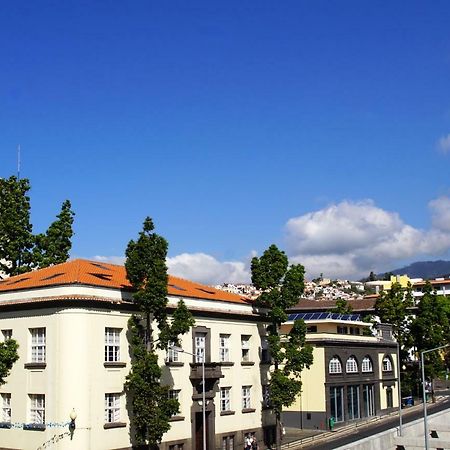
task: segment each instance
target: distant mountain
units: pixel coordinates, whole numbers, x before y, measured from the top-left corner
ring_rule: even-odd
[[[428,279],[440,277],[448,277],[450,273],[450,261],[439,260],[437,261],[427,261],[415,262],[405,267],[397,269],[390,271],[393,275],[400,275],[407,274],[411,278],[421,278]],[[382,278],[384,274],[383,274],[378,277]]]

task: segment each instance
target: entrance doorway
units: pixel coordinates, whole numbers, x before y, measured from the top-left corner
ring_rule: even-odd
[[[203,450],[203,416],[202,412],[196,412],[195,417],[195,450]],[[205,425],[206,429],[206,450],[208,450],[209,425],[210,412],[206,411],[206,423]]]

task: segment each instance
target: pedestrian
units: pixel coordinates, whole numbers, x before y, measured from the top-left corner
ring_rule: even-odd
[[[252,436],[252,440],[251,449],[254,450],[258,450],[258,446],[256,436],[254,433]]]

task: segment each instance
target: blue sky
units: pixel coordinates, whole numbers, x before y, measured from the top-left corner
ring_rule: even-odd
[[[325,2],[320,1],[170,2],[3,2],[0,17],[0,177],[16,173],[16,146],[22,147],[22,176],[31,179],[32,220],[36,231],[43,231],[54,218],[64,198],[71,199],[76,217],[72,256],[120,260],[128,241],[136,236],[146,215],[154,217],[158,231],[169,240],[171,272],[204,282],[248,280],[248,259],[274,242],[287,251],[292,261],[305,263],[308,274],[357,277],[371,270],[386,271],[410,260],[450,258],[450,26],[450,3],[446,1]]]

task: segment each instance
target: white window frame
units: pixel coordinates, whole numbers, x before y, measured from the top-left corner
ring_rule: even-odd
[[[358,373],[358,364],[356,358],[353,356],[351,356],[347,359],[346,364],[346,373]]]
[[[169,342],[169,345],[166,356],[166,362],[178,362],[179,360],[179,352],[175,349],[173,347],[174,343],[173,342]]]
[[[362,361],[362,363],[361,368],[363,373],[368,373],[373,372],[373,364],[371,359],[369,356],[365,356]]]
[[[40,327],[38,328],[30,328],[29,330],[31,338],[31,349],[30,347],[31,361],[33,363],[46,363],[46,327]]]
[[[30,424],[45,424],[45,394],[29,394],[29,399],[30,403],[29,414]]]
[[[387,356],[385,356],[382,361],[382,371],[385,372],[389,372],[393,370],[393,367],[391,359]]]
[[[251,386],[249,385],[245,386],[242,386],[242,409],[250,409],[251,407]]]
[[[2,404],[2,410],[1,421],[7,423],[11,423],[11,393],[3,393],[1,394]]]
[[[7,342],[5,341],[12,339],[12,335],[13,331],[12,329],[2,329],[2,334],[3,342]]]
[[[335,356],[330,360],[329,365],[329,373],[332,374],[341,374],[342,372],[342,364],[340,360],[337,356]]]
[[[219,337],[219,361],[222,362],[229,362],[230,360],[230,339],[231,335],[229,334],[220,334]]]
[[[245,362],[249,362],[250,360],[250,345],[251,335],[241,335],[241,361]]]
[[[121,333],[122,329],[120,328],[109,327],[105,327],[105,349],[104,362],[120,362],[120,341]]]
[[[195,362],[197,363],[206,362],[205,356],[206,354],[206,333],[204,332],[195,332],[195,352],[194,350],[195,358]]]
[[[120,415],[121,404],[120,393],[105,393],[105,423],[116,423],[120,422],[121,413]]]
[[[220,411],[222,412],[231,411],[231,399],[230,401],[231,393],[231,387],[221,387],[220,390]]]

